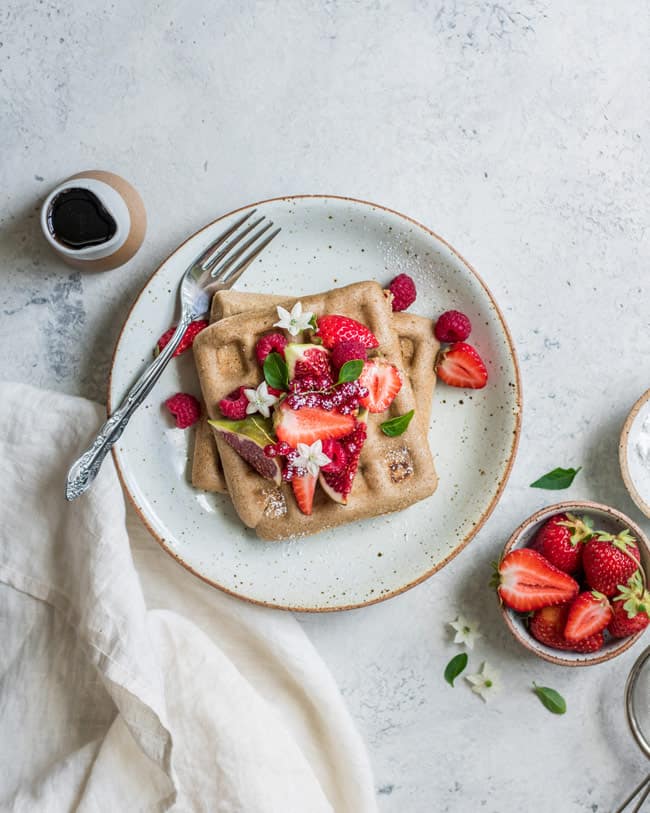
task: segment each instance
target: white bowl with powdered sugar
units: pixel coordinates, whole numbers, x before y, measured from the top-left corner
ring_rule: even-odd
[[[639,399],[633,407],[624,425],[619,446],[619,457],[622,475],[626,486],[633,500],[639,508],[646,516],[650,517],[650,388]]]

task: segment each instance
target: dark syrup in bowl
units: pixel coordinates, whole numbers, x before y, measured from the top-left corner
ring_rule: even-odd
[[[50,233],[55,240],[70,249],[77,250],[106,243],[113,238],[117,230],[117,223],[94,193],[85,188],[68,188],[57,194],[50,204],[47,214],[47,222]]]

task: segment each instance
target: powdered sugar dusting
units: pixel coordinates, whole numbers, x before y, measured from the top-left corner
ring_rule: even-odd
[[[391,482],[396,483],[401,482],[414,474],[414,470],[410,453],[407,447],[403,446],[399,448],[389,450],[385,453],[384,460],[390,472]]]
[[[287,507],[285,497],[281,490],[277,489],[272,490],[263,492],[266,499],[264,510],[264,516],[272,518],[279,518],[287,514]]]

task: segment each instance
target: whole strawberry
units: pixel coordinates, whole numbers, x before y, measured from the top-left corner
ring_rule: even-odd
[[[547,520],[537,533],[531,546],[545,557],[557,568],[567,573],[573,574],[579,570],[582,563],[583,543],[593,532],[586,521],[570,513],[560,513]]]
[[[629,579],[639,566],[640,560],[639,550],[629,530],[626,529],[616,536],[608,533],[600,532],[586,543],[583,552],[583,564],[586,581],[591,588],[609,597],[613,596],[618,590],[618,585],[626,585]]]
[[[633,635],[647,627],[650,623],[650,592],[644,588],[640,573],[638,569],[630,579],[627,587],[621,587],[619,594],[613,598],[613,616],[607,628],[611,635],[616,638],[622,638]]]

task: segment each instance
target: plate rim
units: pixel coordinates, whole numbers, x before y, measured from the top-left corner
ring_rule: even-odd
[[[383,595],[355,603],[333,607],[304,606],[275,603],[251,597],[235,591],[198,572],[177,553],[158,535],[137,503],[127,484],[120,462],[117,447],[113,446],[111,453],[121,486],[129,501],[150,534],[167,554],[185,569],[209,585],[227,594],[252,604],[290,612],[313,613],[328,613],[357,609],[386,601],[411,589],[427,580],[460,554],[483,527],[500,501],[511,473],[519,446],[522,424],[523,400],[521,376],[517,355],[511,334],[502,311],[484,280],[472,265],[445,239],[428,227],[408,215],[386,206],[362,199],[342,195],[313,193],[277,196],[247,204],[231,210],[209,222],[191,234],[174,248],[160,263],[144,283],[127,312],[113,349],[107,387],[107,415],[112,412],[111,391],[117,353],[126,327],[136,306],[154,278],[177,252],[190,241],[222,220],[254,207],[276,202],[314,199],[344,201],[371,207],[396,216],[417,227],[441,243],[464,264],[483,289],[494,308],[503,330],[514,369],[516,414],[514,431],[507,464],[492,499],[470,531],[444,559],[412,581]]]

